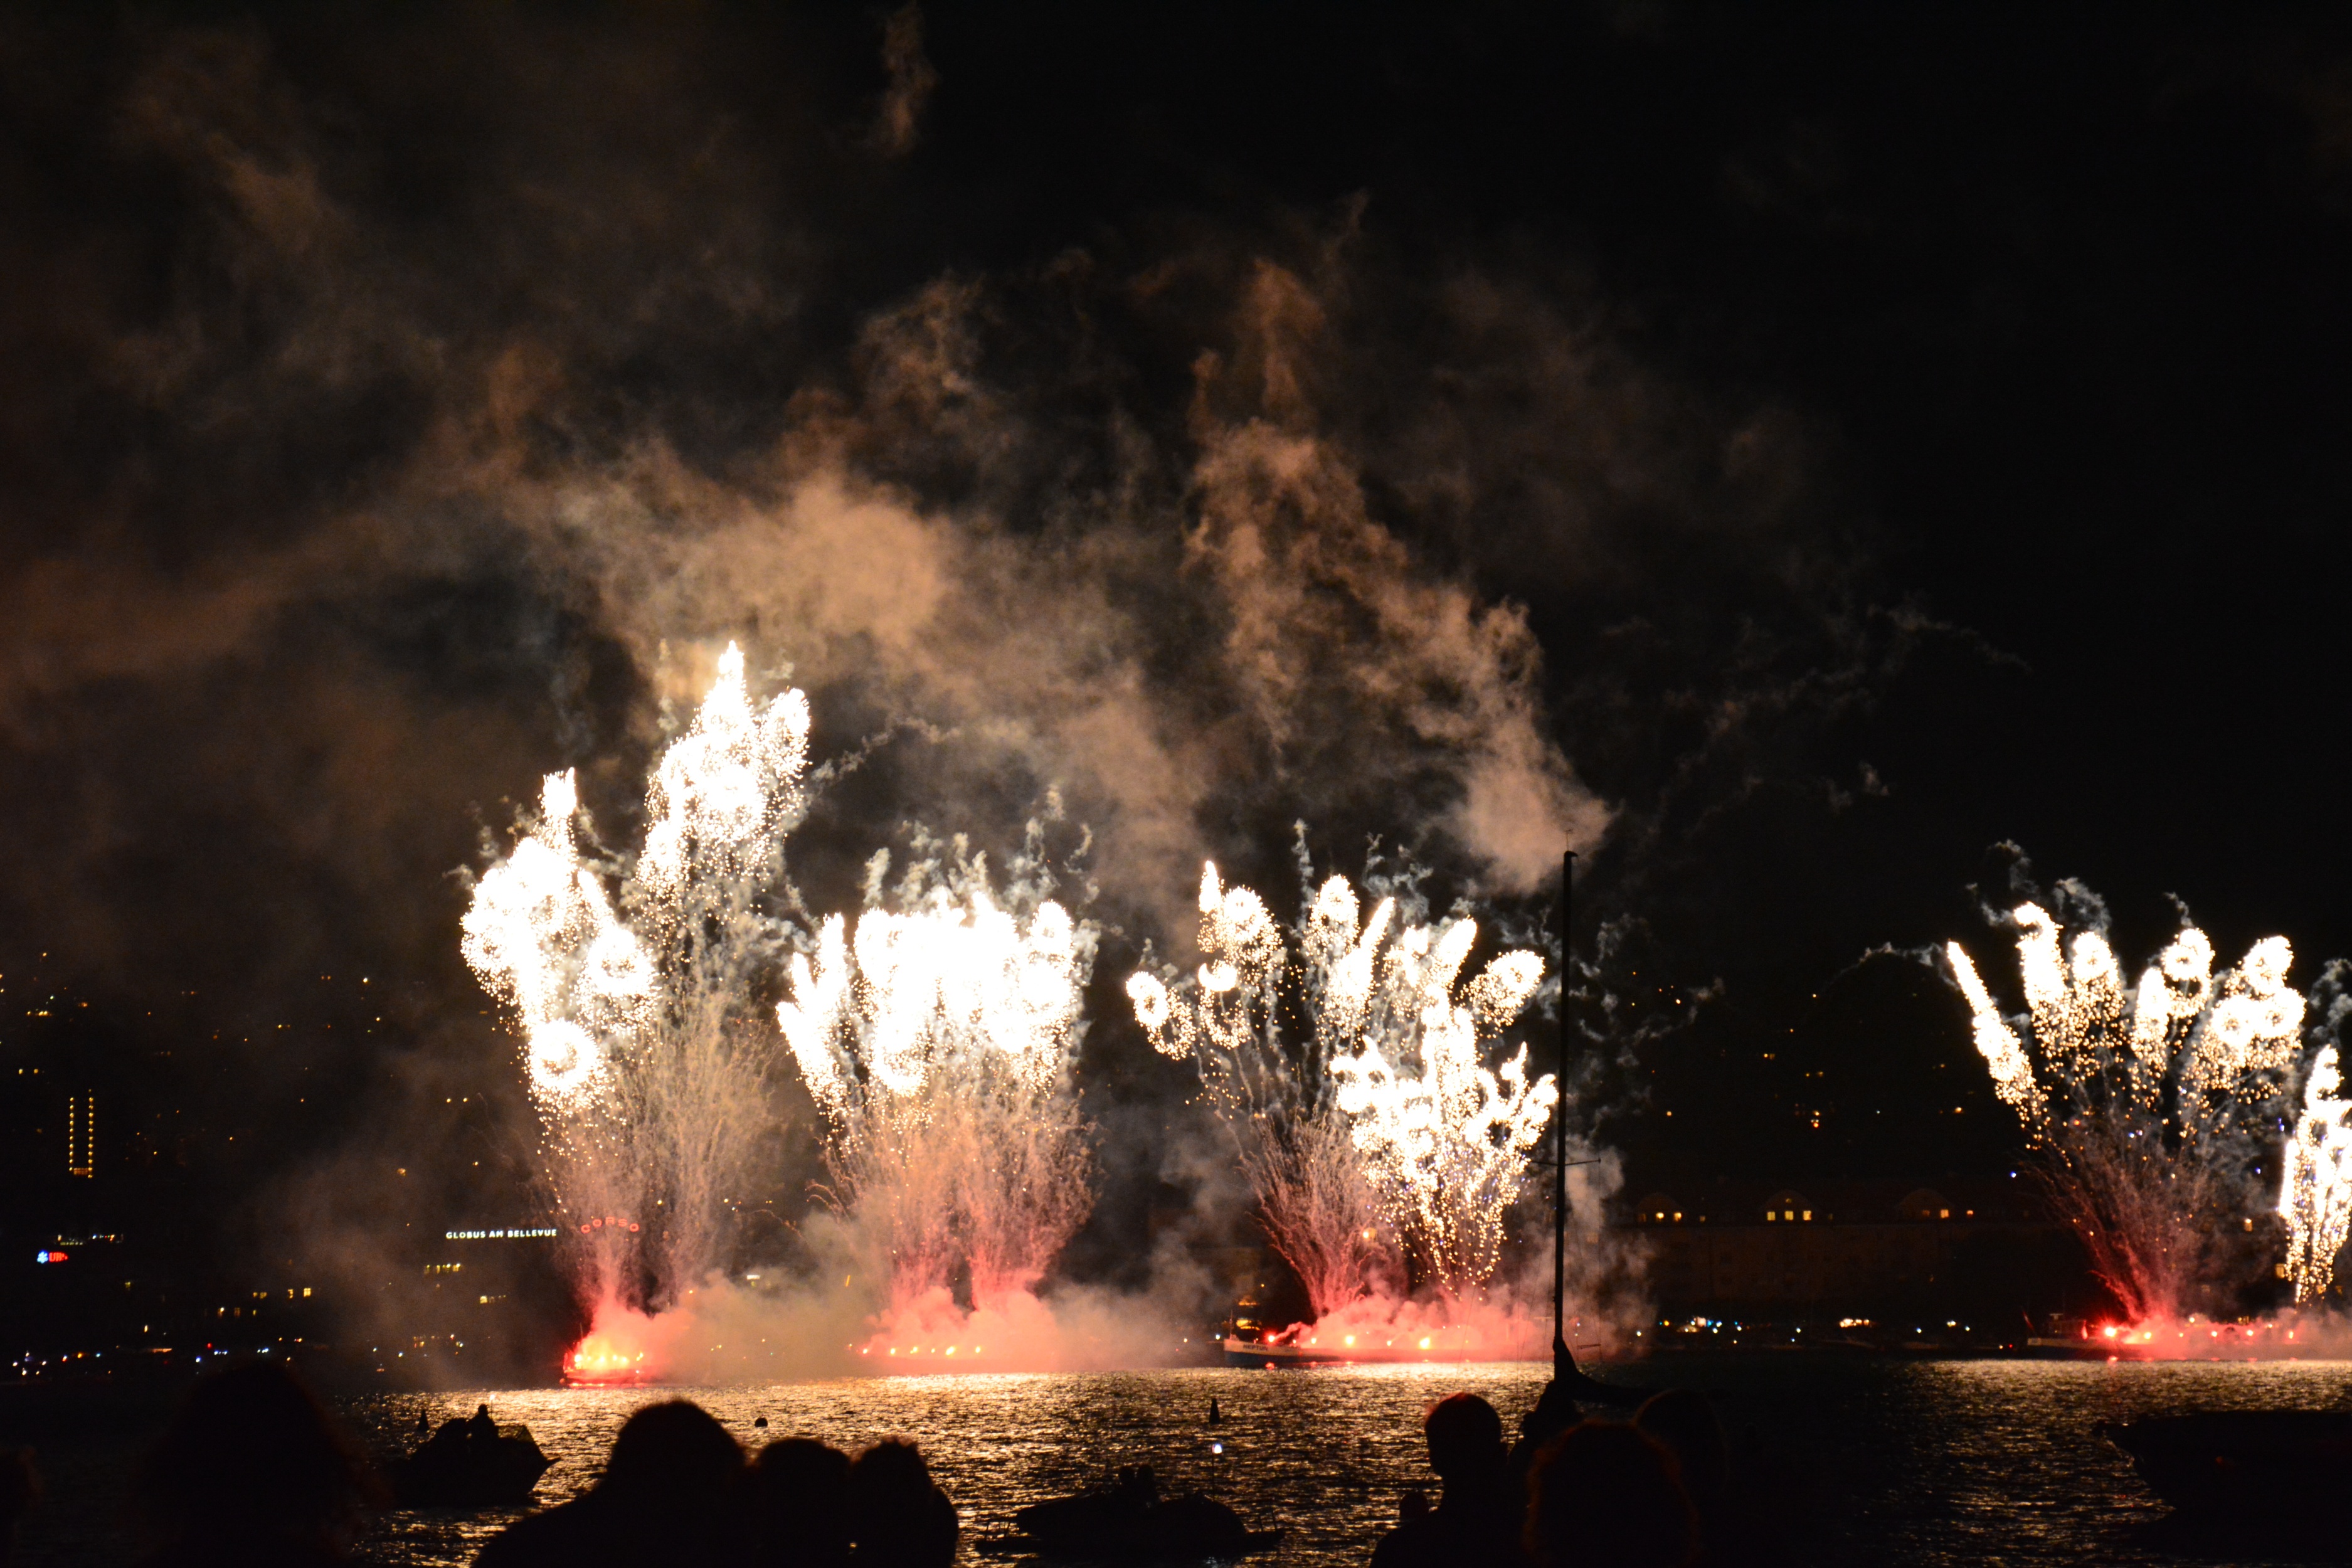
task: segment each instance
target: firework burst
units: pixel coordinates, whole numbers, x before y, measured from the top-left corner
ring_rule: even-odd
[[[2057,919],[2033,901],[2011,910],[2027,1014],[2004,1017],[1964,948],[1950,942],[1944,954],[1971,1011],[1974,1037],[2000,1097],[2021,1119],[2053,1196],[2085,1242],[2095,1268],[2135,1321],[2175,1319],[2203,1301],[2234,1272],[2230,1235],[2260,1206],[2258,1173],[2299,1055],[2304,998],[2285,982],[2293,953],[2283,937],[2257,942],[2238,967],[2215,974],[2213,946],[2201,931],[2186,927],[2130,988],[2095,916],[2096,900],[2078,894],[2095,918],[2069,940]]]
[[[1034,1289],[1088,1211],[1088,1159],[1070,1073],[1097,931],[1051,898],[1041,856],[1024,857],[1007,889],[992,889],[984,860],[957,845],[918,844],[918,858],[887,893],[888,857],[878,854],[868,868],[868,906],[854,926],[836,914],[824,921],[812,952],[794,954],[777,1017],[803,1076],[830,1121],[836,1200],[887,1257],[894,1318],[947,1289],[965,1269],[973,1303],[991,1308]]]
[[[1164,1054],[1196,1063],[1212,1104],[1236,1142],[1271,1241],[1300,1274],[1318,1319],[1397,1282],[1400,1249],[1416,1276],[1450,1298],[1475,1291],[1493,1277],[1500,1259],[1504,1212],[1523,1185],[1528,1157],[1558,1098],[1552,1079],[1528,1075],[1525,1045],[1496,1068],[1485,1065],[1491,1047],[1540,985],[1543,962],[1534,952],[1507,952],[1456,986],[1478,931],[1467,919],[1428,923],[1400,917],[1398,899],[1383,896],[1366,915],[1358,890],[1337,876],[1320,885],[1295,930],[1285,933],[1251,889],[1223,887],[1213,864],[1200,884],[1202,965],[1181,980],[1139,972],[1128,984],[1138,1016]],[[1280,1029],[1285,996],[1295,989],[1314,1018],[1312,1034],[1293,1042]]]
[[[572,773],[547,775],[537,816],[510,852],[479,877],[462,926],[462,953],[487,988],[510,1005],[522,1026],[527,1081],[546,1129],[551,1176],[593,1300],[659,1307],[672,1303],[718,1265],[724,1206],[748,1177],[749,1154],[769,1120],[765,1092],[774,1040],[747,1001],[753,977],[772,961],[789,929],[765,909],[764,896],[781,875],[782,837],[802,818],[809,710],[802,692],[788,690],[761,706],[750,700],[741,652],[730,643],[690,727],[663,752],[647,783],[646,840],[632,864],[590,848]],[[649,1270],[654,1283],[640,1303],[636,1279]]]

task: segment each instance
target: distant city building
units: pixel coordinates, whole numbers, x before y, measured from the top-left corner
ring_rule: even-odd
[[[1711,1311],[1803,1318],[1960,1304],[2056,1307],[2066,1279],[2080,1270],[2072,1236],[2045,1210],[2027,1182],[1952,1179],[1937,1183],[1818,1181],[1790,1184],[1728,1182],[1650,1191],[1619,1210],[1614,1226],[1647,1253],[1647,1281],[1663,1312]]]
[[[69,1176],[92,1179],[95,1173],[95,1095],[84,1093],[68,1096],[67,1137],[67,1163]]]

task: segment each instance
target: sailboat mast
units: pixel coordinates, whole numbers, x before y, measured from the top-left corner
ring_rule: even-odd
[[[1568,1209],[1567,1170],[1567,1094],[1570,1030],[1570,1002],[1572,977],[1570,924],[1574,851],[1563,853],[1559,899],[1560,969],[1557,1018],[1558,1027],[1557,1096],[1553,1129],[1554,1215],[1554,1263],[1552,1286],[1553,1353],[1556,1377],[1575,1366],[1565,1331],[1565,1237]]]

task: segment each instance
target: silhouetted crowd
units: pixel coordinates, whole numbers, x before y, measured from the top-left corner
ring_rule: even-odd
[[[1423,1424],[1431,1464],[1443,1487],[1433,1508],[1419,1490],[1406,1494],[1401,1523],[1376,1547],[1371,1568],[1449,1568],[1473,1564],[1517,1568],[1775,1568],[1790,1561],[1778,1519],[1754,1489],[1736,1479],[1727,1436],[1709,1402],[1698,1393],[1675,1390],[1649,1397],[1630,1422],[1580,1417],[1570,1401],[1549,1391],[1524,1425],[1520,1442],[1507,1450],[1498,1413],[1475,1394],[1455,1394],[1433,1405]]]
[[[1443,1485],[1434,1505],[1418,1489],[1405,1495],[1400,1524],[1377,1544],[1372,1568],[1723,1568],[1788,1562],[1767,1508],[1737,1473],[1724,1429],[1704,1396],[1681,1390],[1652,1396],[1629,1422],[1584,1418],[1555,1384],[1508,1447],[1495,1407],[1474,1394],[1455,1394],[1432,1406],[1423,1424],[1431,1466]],[[717,1562],[814,1568],[948,1568],[957,1551],[959,1516],[912,1444],[892,1438],[852,1457],[811,1437],[782,1437],[748,1455],[718,1421],[688,1400],[669,1400],[638,1409],[620,1430],[601,1479],[583,1496],[511,1524],[480,1550],[480,1568],[596,1568],[599,1564]],[[338,1424],[291,1374],[264,1363],[203,1378],[139,1468],[137,1521],[149,1568],[299,1568],[345,1562],[369,1511],[387,1501],[374,1475]],[[38,1494],[28,1457],[0,1450],[0,1568],[9,1561],[16,1522]],[[445,1444],[499,1436],[486,1406],[432,1437]]]

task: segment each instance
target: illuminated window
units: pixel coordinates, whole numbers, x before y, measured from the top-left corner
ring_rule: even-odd
[[[1900,1215],[1907,1221],[1932,1221],[1950,1218],[1950,1201],[1931,1189],[1918,1189],[1906,1195],[1898,1205]]]
[[[1812,1218],[1812,1210],[1807,1209],[1802,1211],[1801,1215],[1802,1219],[1806,1222],[1811,1222]]]
[[[68,1096],[67,1149],[68,1174],[76,1177],[89,1178],[94,1175],[94,1096],[85,1094]]]

